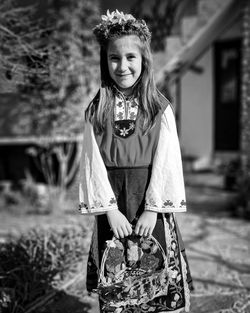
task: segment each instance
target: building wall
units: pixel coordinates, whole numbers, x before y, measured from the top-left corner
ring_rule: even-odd
[[[213,131],[212,127],[213,123],[213,91],[212,54],[212,49],[210,48],[206,53],[196,64],[197,66],[201,67],[203,71],[201,74],[189,71],[184,76],[182,80],[181,103],[180,135],[182,148],[185,155],[189,155],[201,157],[211,155],[213,150]]]
[[[214,156],[214,142],[213,138],[214,134],[214,92],[213,53],[213,47],[211,46],[201,58],[197,61],[196,65],[200,66],[204,71],[200,74],[189,71],[182,77],[181,98],[180,133],[180,138],[181,144],[184,154],[208,159]],[[234,23],[231,28],[226,30],[219,38],[218,41],[220,41],[237,38],[241,37],[241,31],[240,20]]]

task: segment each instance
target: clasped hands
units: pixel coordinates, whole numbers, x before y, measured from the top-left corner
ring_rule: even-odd
[[[123,238],[128,236],[132,234],[133,231],[132,226],[125,216],[126,215],[122,214],[119,210],[114,210],[106,212],[109,224],[116,238]],[[136,224],[134,231],[136,235],[143,236],[150,236],[152,233],[154,229],[156,223],[157,217],[157,212],[149,211],[144,211],[139,218]]]

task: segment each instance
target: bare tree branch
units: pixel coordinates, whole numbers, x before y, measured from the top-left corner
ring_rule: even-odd
[[[184,2],[191,1],[189,0],[155,0],[149,3],[152,5],[148,9],[149,2],[144,0],[137,0],[132,9],[132,13],[141,18],[144,18],[153,34],[152,39],[151,46],[154,51],[165,50],[165,42],[166,44],[165,38],[170,35],[174,25],[175,25],[175,19],[179,12],[181,7],[182,7]]]

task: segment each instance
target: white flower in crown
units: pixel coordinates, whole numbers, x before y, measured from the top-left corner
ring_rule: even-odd
[[[107,247],[112,248],[116,248],[116,243],[112,240],[107,240],[106,243],[107,243]]]
[[[115,24],[116,23],[120,24],[129,20],[133,21],[137,20],[130,14],[124,14],[123,12],[119,12],[116,8],[116,11],[111,12],[111,14],[109,10],[108,9],[106,15],[102,15],[101,18],[103,21],[113,23]]]
[[[111,21],[114,17],[115,12],[113,11],[111,14],[109,10],[107,10],[107,15],[102,15],[101,18],[103,21]]]

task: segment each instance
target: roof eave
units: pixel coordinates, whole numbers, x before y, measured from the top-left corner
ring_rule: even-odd
[[[239,17],[242,8],[241,1],[233,0],[225,6],[223,10],[219,11],[198,31],[196,35],[191,38],[183,47],[156,75],[156,81],[158,84],[164,81],[167,76],[172,81],[178,77],[183,75],[190,67],[211,45],[221,34],[226,29]]]

